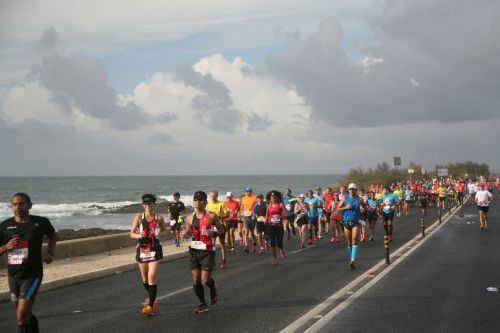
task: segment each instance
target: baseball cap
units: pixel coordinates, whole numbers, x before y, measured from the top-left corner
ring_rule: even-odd
[[[245,187],[244,191],[247,192],[253,192],[251,187]]]
[[[300,198],[305,198],[305,195],[304,194],[300,194],[299,197]]]
[[[144,194],[141,198],[142,203],[144,204],[149,203],[156,203],[156,197],[152,194]]]
[[[229,191],[229,192],[226,193],[226,197],[232,197],[233,195],[233,193]]]
[[[357,189],[357,185],[355,183],[351,183],[348,185],[348,189]]]
[[[259,198],[263,199],[264,197],[264,195],[263,194],[259,194],[258,196],[257,194],[257,198]]]
[[[196,191],[193,196],[193,200],[199,199],[203,199],[201,200],[205,201],[207,200],[207,194],[205,192],[201,191]]]

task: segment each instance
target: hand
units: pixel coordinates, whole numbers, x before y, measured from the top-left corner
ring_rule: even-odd
[[[49,253],[48,252],[44,259],[44,262],[48,264],[50,264],[53,260],[53,255]]]
[[[14,235],[12,238],[6,245],[7,250],[11,250],[14,249],[19,248],[21,239],[18,235]]]
[[[141,238],[147,238],[147,231],[145,230],[144,229],[141,233]]]

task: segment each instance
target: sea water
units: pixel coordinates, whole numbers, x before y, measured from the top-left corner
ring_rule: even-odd
[[[289,187],[296,196],[318,186],[323,188],[331,186],[341,179],[344,175],[209,175],[189,176],[124,176],[108,177],[42,177],[0,178],[0,220],[12,216],[10,201],[13,194],[19,192],[24,192],[31,196],[33,204],[31,214],[49,217],[57,230],[67,228],[78,229],[96,227],[108,229],[128,229],[131,224],[133,215],[129,213],[120,213],[125,207],[139,203],[141,196],[145,193],[154,193],[160,201],[171,200],[173,192],[180,192],[182,201],[188,206],[192,206],[192,196],[195,191],[201,190],[207,192],[218,190],[220,200],[224,200],[226,192],[230,191],[234,193],[235,198],[244,193],[244,188],[248,186],[252,187],[254,194],[265,193],[271,190],[283,191]]]

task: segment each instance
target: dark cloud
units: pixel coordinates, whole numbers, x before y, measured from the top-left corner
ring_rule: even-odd
[[[175,139],[169,134],[167,133],[163,133],[155,132],[157,133],[152,133],[149,135],[148,142],[153,145],[166,145],[170,144],[175,143]]]
[[[270,127],[270,126],[274,123],[270,120],[268,115],[264,115],[262,116],[252,112],[247,118],[246,121],[247,119],[248,128],[247,126],[248,131],[254,132],[263,131]]]
[[[323,20],[317,32],[304,41],[295,41],[284,55],[271,58],[268,63],[271,72],[295,89],[313,109],[311,118],[339,126],[375,126],[435,121],[446,123],[495,118],[500,115],[500,99],[498,92],[500,85],[500,40],[497,35],[500,30],[500,21],[496,18],[500,8],[498,0],[482,1],[481,5],[465,0],[430,1],[405,1],[391,2],[373,24],[374,42],[361,51],[370,59],[383,59],[382,62],[372,61],[373,66],[368,68],[351,63],[347,55],[340,45],[342,30],[334,19]]]
[[[33,72],[37,77],[40,83],[53,94],[53,102],[66,112],[71,113],[73,107],[78,107],[83,114],[102,120],[113,127],[121,129],[133,129],[149,123],[149,119],[135,103],[131,102],[124,105],[119,105],[116,92],[107,82],[108,78],[106,71],[99,60],[78,54],[68,56],[62,55],[59,51],[59,40],[56,32],[52,27],[43,32],[42,38],[35,43],[36,49],[42,51],[41,63],[33,67]]]
[[[191,65],[187,64],[177,66],[175,73],[176,79],[203,92],[195,96],[192,101],[192,106],[199,112],[198,117],[209,124],[212,129],[218,132],[222,132],[231,133],[239,126],[243,120],[243,115],[238,109],[234,107],[234,102],[226,85],[222,82],[218,81],[209,73],[205,75],[194,70]]]

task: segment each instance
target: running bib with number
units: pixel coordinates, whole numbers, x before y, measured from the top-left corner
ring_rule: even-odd
[[[271,217],[271,223],[274,224],[279,224],[281,222],[281,218],[279,217]]]
[[[288,211],[290,211],[292,208],[291,204],[286,204],[285,206]]]
[[[248,217],[252,216],[252,212],[250,211],[244,211],[244,216]]]
[[[170,226],[175,226],[177,223],[177,221],[173,219],[171,220],[170,221]]]
[[[191,241],[190,247],[194,249],[201,250],[206,250],[206,244],[204,242],[198,241]]]
[[[140,252],[139,256],[141,261],[152,261],[156,259],[155,257],[156,255],[156,251],[151,251],[150,249],[144,248],[140,248]]]
[[[257,216],[257,221],[260,222],[265,222],[265,217],[263,216],[259,216],[258,218]]]
[[[20,243],[20,247],[16,249],[14,249],[10,252],[8,254],[8,264],[11,265],[15,265],[26,264],[28,261],[28,241],[21,241]]]

